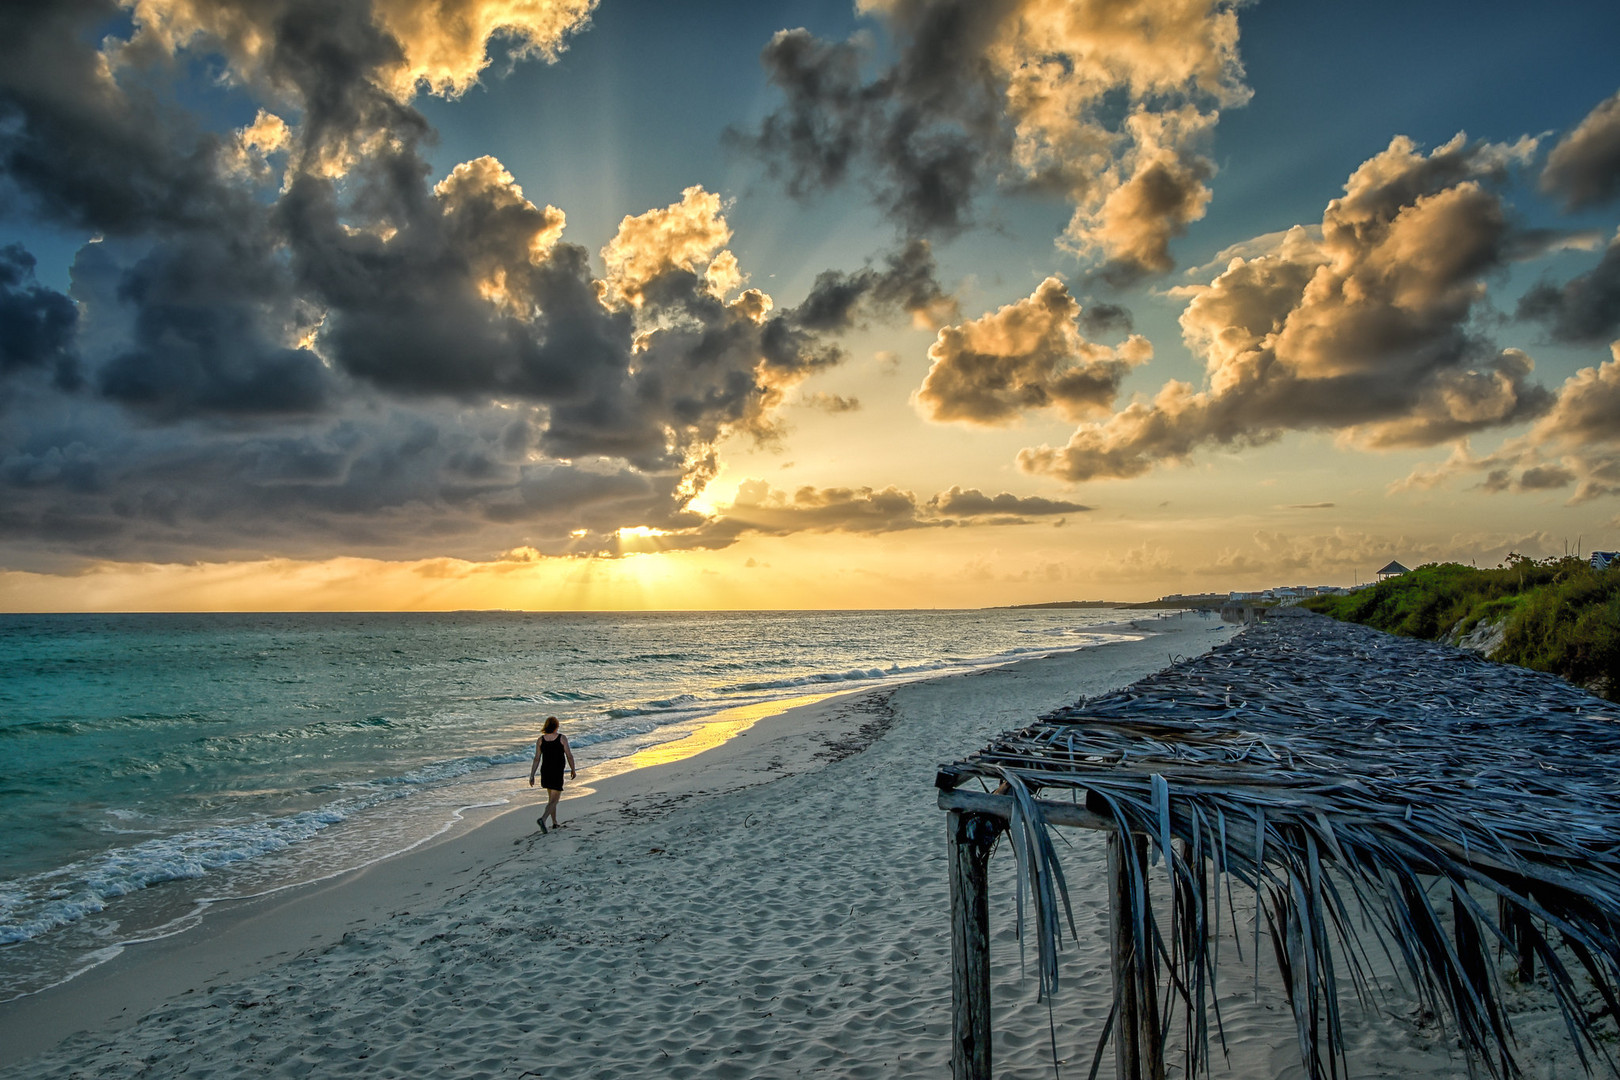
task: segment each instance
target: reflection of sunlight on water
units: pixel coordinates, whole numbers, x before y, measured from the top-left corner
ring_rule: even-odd
[[[681,761],[720,745],[749,729],[759,721],[797,707],[811,704],[836,696],[842,690],[763,702],[727,709],[695,722],[697,726],[682,737],[641,749],[626,757],[611,759],[581,770],[581,780],[591,782],[599,782],[637,769]],[[594,790],[583,785],[565,791],[565,798],[585,795]]]

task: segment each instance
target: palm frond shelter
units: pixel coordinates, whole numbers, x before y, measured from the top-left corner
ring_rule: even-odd
[[[1339,989],[1364,990],[1372,950],[1388,957],[1423,1004],[1450,1025],[1473,1060],[1493,1077],[1518,1074],[1505,982],[1542,977],[1562,1013],[1579,1062],[1616,1070],[1607,1048],[1620,1012],[1620,709],[1550,676],[1496,664],[1458,650],[1298,613],[1257,624],[1216,649],[1117,691],[1059,710],[938,772],[939,806],[947,811],[953,918],[953,1070],[958,1079],[991,1076],[987,859],[1004,837],[1017,860],[1020,922],[1029,893],[1042,996],[1058,990],[1058,938],[1075,929],[1050,829],[1061,825],[1107,834],[1114,1003],[1097,1054],[1112,1036],[1119,1077],[1162,1077],[1168,1016],[1177,1015],[1187,1075],[1208,1074],[1215,975],[1211,939],[1232,926],[1233,883],[1254,892],[1257,940],[1262,918],[1292,1010],[1301,1055],[1313,1078],[1339,1074],[1345,1043]]]

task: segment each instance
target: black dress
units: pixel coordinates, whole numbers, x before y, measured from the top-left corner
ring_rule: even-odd
[[[550,790],[562,790],[565,759],[561,734],[553,738],[541,737],[540,742],[541,759],[540,768],[541,787]]]

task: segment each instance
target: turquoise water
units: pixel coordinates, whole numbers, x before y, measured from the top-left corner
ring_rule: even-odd
[[[212,899],[248,895],[336,873],[405,849],[452,826],[467,810],[529,797],[526,779],[533,738],[546,714],[562,716],[581,767],[678,737],[717,710],[821,690],[852,689],[1092,645],[1119,636],[1097,628],[1127,616],[1108,610],[1014,611],[953,612],[542,614],[538,613],[0,616],[0,1000],[36,990],[106,958],[131,939],[179,931],[195,923]]]

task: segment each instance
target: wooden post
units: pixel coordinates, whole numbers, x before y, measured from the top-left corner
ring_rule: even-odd
[[[1535,954],[1530,940],[1531,930],[1529,911],[1524,907],[1498,895],[1497,902],[1498,924],[1506,937],[1517,957],[1517,979],[1522,985],[1533,982],[1535,975]],[[1529,883],[1521,880],[1518,884],[1528,895]]]
[[[1137,948],[1151,949],[1151,942],[1137,942],[1131,913],[1133,906],[1130,877],[1126,872],[1124,859],[1135,859],[1137,877],[1145,879],[1147,864],[1147,838],[1133,835],[1128,855],[1117,832],[1110,832],[1108,840],[1108,861],[1111,963],[1117,1012],[1115,1020],[1116,1073],[1118,1080],[1163,1080],[1165,1074],[1157,1004],[1156,979],[1152,962],[1138,963]]]
[[[991,1080],[991,1024],[987,866],[990,846],[1000,824],[987,816],[951,810],[947,815],[952,923],[953,1042],[951,1071],[955,1080]]]
[[[1530,984],[1535,980],[1536,959],[1531,940],[1532,929],[1530,912],[1520,905],[1513,905],[1513,926],[1511,934],[1516,943],[1518,954],[1517,979],[1522,984]]]
[[[1530,984],[1535,980],[1536,959],[1531,940],[1532,932],[1530,911],[1522,905],[1511,904],[1511,927],[1508,932],[1515,945],[1518,955],[1517,978],[1521,984]]]

